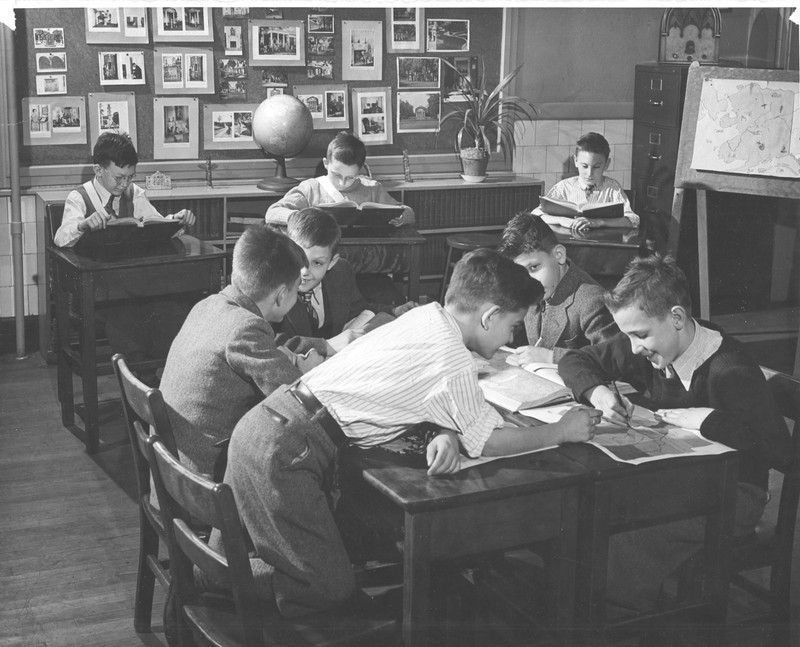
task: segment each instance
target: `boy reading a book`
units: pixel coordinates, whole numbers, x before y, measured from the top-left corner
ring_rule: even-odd
[[[633,410],[630,401],[609,388],[610,380],[626,380],[643,392],[644,404],[656,409],[656,416],[674,425],[698,431],[705,437],[740,451],[739,483],[734,533],[738,537],[752,533],[765,508],[769,467],[784,464],[791,451],[787,428],[761,371],[737,341],[691,315],[691,301],[687,279],[671,257],[653,256],[633,261],[615,289],[606,295],[606,302],[621,332],[608,340],[567,353],[559,363],[559,373],[578,401],[590,403],[610,419],[624,423]],[[662,581],[682,563],[703,547],[704,521],[700,518],[613,536],[609,551],[609,600],[619,606],[639,610],[650,608],[656,603]]]
[[[599,417],[599,411],[574,407],[557,423],[530,428],[512,427],[487,403],[478,384],[478,370],[471,350],[488,359],[502,345],[510,342],[515,327],[520,325],[528,308],[542,296],[541,286],[522,268],[493,250],[480,249],[466,255],[457,263],[443,306],[437,303],[421,306],[360,338],[291,385],[281,387],[248,412],[235,427],[231,440],[225,482],[232,486],[244,523],[262,565],[255,569],[256,581],[268,600],[274,600],[283,615],[297,615],[333,606],[353,593],[353,572],[331,509],[337,494],[333,476],[338,448],[350,442],[363,446],[379,445],[400,436],[419,423],[428,422],[441,429],[426,448],[430,475],[450,474],[458,470],[460,448],[471,456],[512,454],[564,443],[588,440]]]
[[[394,205],[400,205],[377,181],[361,176],[361,169],[366,160],[366,147],[362,141],[350,133],[343,132],[336,135],[328,146],[326,156],[323,161],[327,174],[323,177],[307,179],[288,191],[283,198],[269,207],[265,216],[268,223],[286,225],[290,214],[307,207],[351,201],[359,205],[366,202]],[[401,215],[390,222],[396,226],[414,223],[415,217],[413,210],[406,205]]]
[[[288,236],[304,250],[308,265],[302,270],[297,302],[276,328],[276,332],[327,339],[332,351],[340,350],[363,331],[357,330],[344,330],[346,324],[365,310],[384,313],[397,317],[416,306],[416,302],[408,302],[397,306],[367,302],[357,287],[355,273],[348,261],[339,257],[338,246],[341,235],[341,230],[332,216],[319,208],[307,207],[289,215],[287,230]]]
[[[622,202],[624,217],[608,218],[589,218],[582,216],[573,218],[546,214],[541,207],[537,207],[531,212],[542,217],[546,223],[580,230],[602,227],[638,227],[640,220],[638,215],[634,213],[626,195],[617,181],[604,175],[610,163],[610,147],[606,139],[600,133],[590,132],[583,135],[578,139],[573,159],[579,174],[559,182],[549,190],[546,197],[569,202],[581,206],[587,204]]]
[[[525,317],[524,334],[514,341],[519,345],[508,362],[523,366],[531,362],[557,362],[570,349],[578,348],[607,339],[619,331],[603,301],[604,289],[590,276],[567,258],[567,250],[542,218],[523,212],[510,220],[503,233],[499,251],[527,270],[529,275],[540,282],[544,290],[544,298],[531,307]]]

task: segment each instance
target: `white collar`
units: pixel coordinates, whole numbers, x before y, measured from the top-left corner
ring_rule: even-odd
[[[693,339],[687,348],[671,365],[673,370],[677,374],[686,390],[689,390],[694,372],[718,350],[722,342],[722,335],[718,332],[701,326],[697,321],[693,320],[695,324],[695,333]]]

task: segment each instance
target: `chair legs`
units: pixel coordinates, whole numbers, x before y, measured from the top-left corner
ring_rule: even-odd
[[[140,527],[140,545],[136,586],[134,620],[134,628],[137,633],[146,633],[151,631],[151,622],[155,583],[155,575],[148,561],[148,556],[157,555],[159,540],[157,533],[152,529],[146,516],[141,514]]]

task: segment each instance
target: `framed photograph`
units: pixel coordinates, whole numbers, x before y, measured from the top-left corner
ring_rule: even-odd
[[[214,41],[214,34],[209,7],[196,6],[192,7],[174,6],[152,8],[153,36],[154,42],[197,41]]]
[[[307,69],[307,77],[310,79],[333,80],[333,68],[334,58],[320,58],[312,57],[308,59]]]
[[[86,111],[85,97],[81,96],[62,96],[43,100],[39,98],[28,97],[22,98],[23,145],[44,145],[85,144],[87,140]]]
[[[438,88],[440,85],[440,59],[437,57],[409,57],[397,56],[397,85],[398,89],[407,89]]]
[[[470,48],[470,20],[454,20],[428,19],[426,23],[427,45],[427,52],[467,52]]]
[[[249,14],[249,8],[245,7],[222,7],[222,14],[223,18],[236,18],[247,17]]]
[[[101,85],[144,85],[146,81],[144,70],[144,53],[140,51],[100,51],[98,55]]]
[[[353,108],[354,120],[353,131],[366,145],[389,144],[393,142],[391,87],[377,87],[371,88],[359,87],[351,89],[351,100]]]
[[[36,54],[36,73],[43,73],[63,72],[67,71],[67,57],[66,52],[41,52]]]
[[[307,19],[308,31],[309,34],[324,33],[334,33],[334,16],[331,14],[309,14]]]
[[[300,21],[269,19],[271,20],[250,20],[248,25],[250,48],[249,66],[306,66],[305,51],[304,24]]]
[[[429,92],[411,91],[406,92],[402,91],[397,91],[397,133],[424,132],[434,133],[439,125],[439,121],[441,105],[441,94],[438,90]]]
[[[128,133],[134,145],[138,149],[136,123],[135,95],[132,91],[125,93],[89,93],[88,97],[89,123],[91,142],[96,141],[100,134],[107,132],[122,133]]]
[[[66,75],[62,74],[57,74],[53,75],[36,75],[36,86],[38,95],[58,95],[67,93],[66,79]]]
[[[334,55],[334,36],[329,36],[307,35],[307,46],[309,55]]]
[[[219,78],[220,80],[243,79],[247,78],[247,70],[246,61],[242,58],[228,58],[224,57],[218,59],[218,65],[217,63]]]
[[[226,80],[224,81],[220,81],[220,87],[219,96],[222,101],[236,101],[243,102],[247,100],[247,95],[246,80]]]
[[[382,80],[382,54],[383,56],[382,26],[380,21],[351,21],[343,20],[342,25],[342,80]]]
[[[286,69],[276,68],[266,68],[262,70],[262,86],[269,87],[287,87],[288,83],[288,75]]]
[[[313,85],[293,85],[293,95],[306,105],[312,113],[314,130],[335,129],[349,129],[349,104],[347,94],[347,86],[343,84],[317,84]]]
[[[211,94],[215,93],[214,78],[215,72],[213,66],[213,49],[168,48],[156,47],[154,53],[155,94]]]
[[[204,150],[239,149],[259,149],[253,138],[253,115],[257,107],[257,104],[203,104],[203,116]]]
[[[225,55],[242,55],[242,25],[227,25],[223,28],[225,43]]]
[[[64,28],[33,28],[33,39],[35,49],[46,48],[65,48]]]
[[[85,9],[86,39],[87,44],[144,44],[149,43],[149,34],[146,7],[132,8],[92,7]]]
[[[324,121],[324,95],[319,86],[294,86],[293,91],[295,97],[306,106],[311,114],[314,126]]]
[[[464,84],[464,79],[448,66],[442,65],[442,93],[444,102],[455,102],[462,101],[463,97],[456,93],[461,89]],[[478,81],[478,68],[479,62],[477,56],[467,57],[468,56],[460,57],[448,57],[444,58],[475,85]]]
[[[197,97],[154,97],[153,102],[154,127],[153,125],[154,140],[153,155],[154,159],[196,159],[198,155],[199,144],[198,101]]]
[[[386,37],[387,43],[386,52],[391,53],[411,53],[424,51],[424,8],[406,8],[394,7],[386,9]]]

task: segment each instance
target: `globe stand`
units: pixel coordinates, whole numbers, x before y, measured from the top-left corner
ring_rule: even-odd
[[[276,168],[274,177],[265,179],[258,182],[257,186],[260,190],[285,192],[289,189],[299,184],[299,180],[286,176],[286,170],[285,157],[281,155],[270,155],[268,156],[276,161]]]

